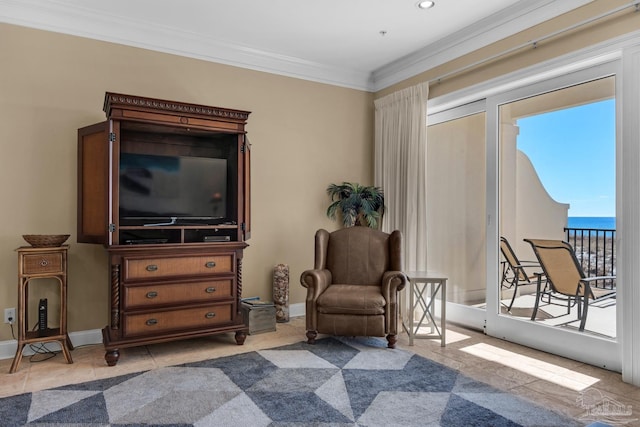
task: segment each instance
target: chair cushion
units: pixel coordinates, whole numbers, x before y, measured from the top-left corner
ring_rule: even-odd
[[[348,285],[332,284],[328,289],[319,296],[317,300],[317,308],[320,313],[343,314],[374,315],[384,314],[385,300],[380,290],[380,286],[368,285]]]
[[[373,284],[380,285],[384,272],[389,270],[390,264],[390,251],[389,234],[363,226],[355,226],[332,232],[327,243],[326,269],[332,272],[333,283],[342,284],[366,285]]]

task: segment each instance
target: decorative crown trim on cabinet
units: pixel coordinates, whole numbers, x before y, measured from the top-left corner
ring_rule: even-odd
[[[135,106],[152,109],[156,111],[163,111],[202,115],[205,116],[241,120],[246,121],[250,113],[245,111],[207,106],[144,97],[111,93],[107,92],[105,97],[104,110],[108,117],[112,108],[119,106]]]

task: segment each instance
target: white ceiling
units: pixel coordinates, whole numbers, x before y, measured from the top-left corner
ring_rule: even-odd
[[[434,8],[426,10],[418,9],[416,0],[129,0],[0,0],[0,22],[4,22],[139,47],[342,86],[371,91],[378,90],[452,59],[592,1],[587,0],[437,0]]]

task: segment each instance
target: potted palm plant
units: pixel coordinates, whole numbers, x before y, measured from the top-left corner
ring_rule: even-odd
[[[381,188],[373,186],[364,186],[357,183],[352,183],[344,182],[341,184],[330,184],[327,188],[327,193],[330,197],[332,202],[327,210],[327,216],[332,219],[337,219],[340,213],[342,222],[345,227],[350,227],[355,225],[362,226],[366,226],[377,229],[381,223],[381,220],[384,213],[384,196]]]

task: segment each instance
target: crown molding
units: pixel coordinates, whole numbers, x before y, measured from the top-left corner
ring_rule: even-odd
[[[271,52],[264,51],[241,45],[222,42],[192,32],[182,31],[146,22],[103,13],[98,14],[86,8],[71,8],[67,5],[53,0],[44,1],[32,0],[0,0],[0,22],[135,47],[258,71],[264,72],[366,91],[372,91],[371,75],[370,71],[350,70]]]
[[[242,45],[221,42],[192,32],[178,30],[144,21],[128,19],[113,14],[95,13],[88,8],[72,7],[55,0],[0,0],[0,22],[109,42],[248,69],[365,91],[374,92],[411,77],[467,53],[590,2],[594,0],[523,0],[504,10],[467,28],[372,72],[337,67],[257,49]]]
[[[464,29],[427,46],[415,52],[373,71],[372,76],[374,91],[378,91],[469,53],[572,10],[590,3],[595,0],[522,0],[517,3]]]
[[[429,100],[428,105],[429,114],[437,114],[461,106],[480,101],[493,96],[525,86],[577,72],[590,68],[596,67],[619,60],[622,56],[625,49],[640,49],[640,30],[625,34],[549,60],[470,86]]]

